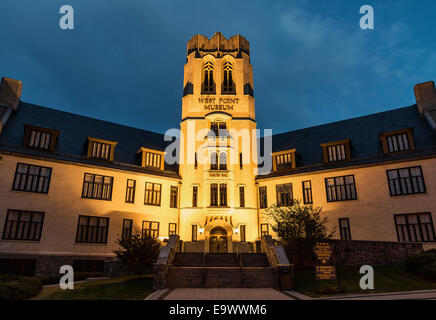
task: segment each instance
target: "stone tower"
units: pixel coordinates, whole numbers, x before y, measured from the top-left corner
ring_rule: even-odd
[[[238,34],[228,39],[218,32],[210,39],[201,35],[195,35],[189,41],[187,47],[187,61],[184,67],[181,131],[182,135],[181,142],[183,151],[180,158],[180,174],[182,178],[180,212],[180,235],[185,244],[184,248],[185,252],[220,252],[249,251],[254,241],[258,239],[258,224],[257,195],[255,183],[257,155],[255,110],[252,69],[248,40]]]

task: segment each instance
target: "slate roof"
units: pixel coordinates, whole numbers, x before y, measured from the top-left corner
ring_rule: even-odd
[[[0,136],[0,150],[42,157],[97,165],[102,166],[179,178],[177,166],[164,165],[166,170],[162,171],[139,167],[136,152],[142,147],[163,151],[170,142],[164,141],[164,135],[157,133],[74,114],[23,102],[20,102],[18,110],[12,113]],[[55,151],[51,153],[23,147],[24,124],[59,130],[59,135]],[[111,141],[118,142],[115,149],[114,162],[108,162],[86,159],[87,136]]]
[[[436,132],[432,130],[426,119],[420,116],[416,105],[410,106],[360,117],[278,134],[272,136],[272,151],[277,152],[292,149],[297,149],[297,168],[258,176],[258,179],[276,176],[294,174],[312,171],[385,161],[418,157],[436,154]],[[384,155],[379,138],[380,133],[404,129],[413,128],[416,152],[405,153],[396,155]],[[333,142],[347,139],[351,139],[351,161],[333,165],[323,165],[323,153],[321,143]],[[264,141],[261,138],[259,145],[262,151]]]

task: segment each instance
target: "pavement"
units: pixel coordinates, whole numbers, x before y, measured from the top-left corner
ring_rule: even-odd
[[[156,291],[147,297],[146,300],[436,300],[436,290],[425,290],[387,293],[369,294],[361,294],[334,296],[329,297],[313,298],[294,291],[281,291],[271,288],[178,288],[176,289],[164,289]]]

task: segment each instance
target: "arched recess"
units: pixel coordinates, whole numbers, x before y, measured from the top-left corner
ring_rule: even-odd
[[[222,65],[222,80],[221,93],[224,94],[236,94],[236,86],[234,80],[234,65],[230,59],[224,59]]]
[[[201,93],[204,94],[215,94],[216,92],[216,87],[214,79],[214,73],[215,65],[214,61],[207,56],[206,56],[203,63],[202,72],[202,80]]]

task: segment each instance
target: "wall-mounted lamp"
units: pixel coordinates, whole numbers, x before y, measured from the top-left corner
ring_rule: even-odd
[[[204,233],[204,228],[200,227],[199,229],[199,233],[202,234]]]
[[[238,234],[240,230],[238,229],[240,228],[234,228],[233,231],[235,234]]]

